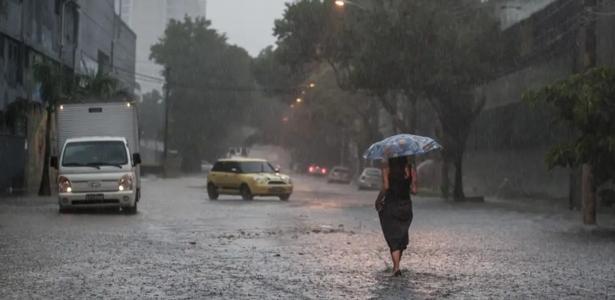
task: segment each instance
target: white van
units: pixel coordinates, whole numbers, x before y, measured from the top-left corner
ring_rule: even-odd
[[[52,157],[51,164],[58,169],[58,197],[60,212],[64,212],[69,208],[92,207],[119,207],[124,211],[133,214],[137,212],[137,204],[140,198],[141,190],[139,165],[141,160],[138,150],[138,127],[136,110],[133,103],[104,103],[59,105],[57,112],[57,126],[59,157]]]

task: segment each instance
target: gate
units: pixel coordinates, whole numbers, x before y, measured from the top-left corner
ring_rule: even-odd
[[[21,137],[9,135],[0,135],[0,194],[8,192],[21,191],[25,188],[25,168],[26,162],[25,137]]]

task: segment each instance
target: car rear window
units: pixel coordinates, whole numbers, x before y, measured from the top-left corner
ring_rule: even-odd
[[[365,172],[366,175],[373,176],[379,176],[381,175],[381,171],[377,169],[366,169]]]

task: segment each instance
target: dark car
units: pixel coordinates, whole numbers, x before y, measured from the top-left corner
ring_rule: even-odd
[[[328,169],[324,167],[320,166],[316,164],[311,164],[310,166],[309,164],[308,171],[307,169],[309,175],[318,176],[326,176],[328,173]]]

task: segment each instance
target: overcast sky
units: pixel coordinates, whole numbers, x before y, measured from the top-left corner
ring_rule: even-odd
[[[211,20],[213,27],[226,34],[231,44],[236,44],[246,49],[252,56],[256,56],[266,46],[274,44],[273,29],[274,20],[281,17],[285,7],[284,3],[289,0],[207,0],[207,18]]]

